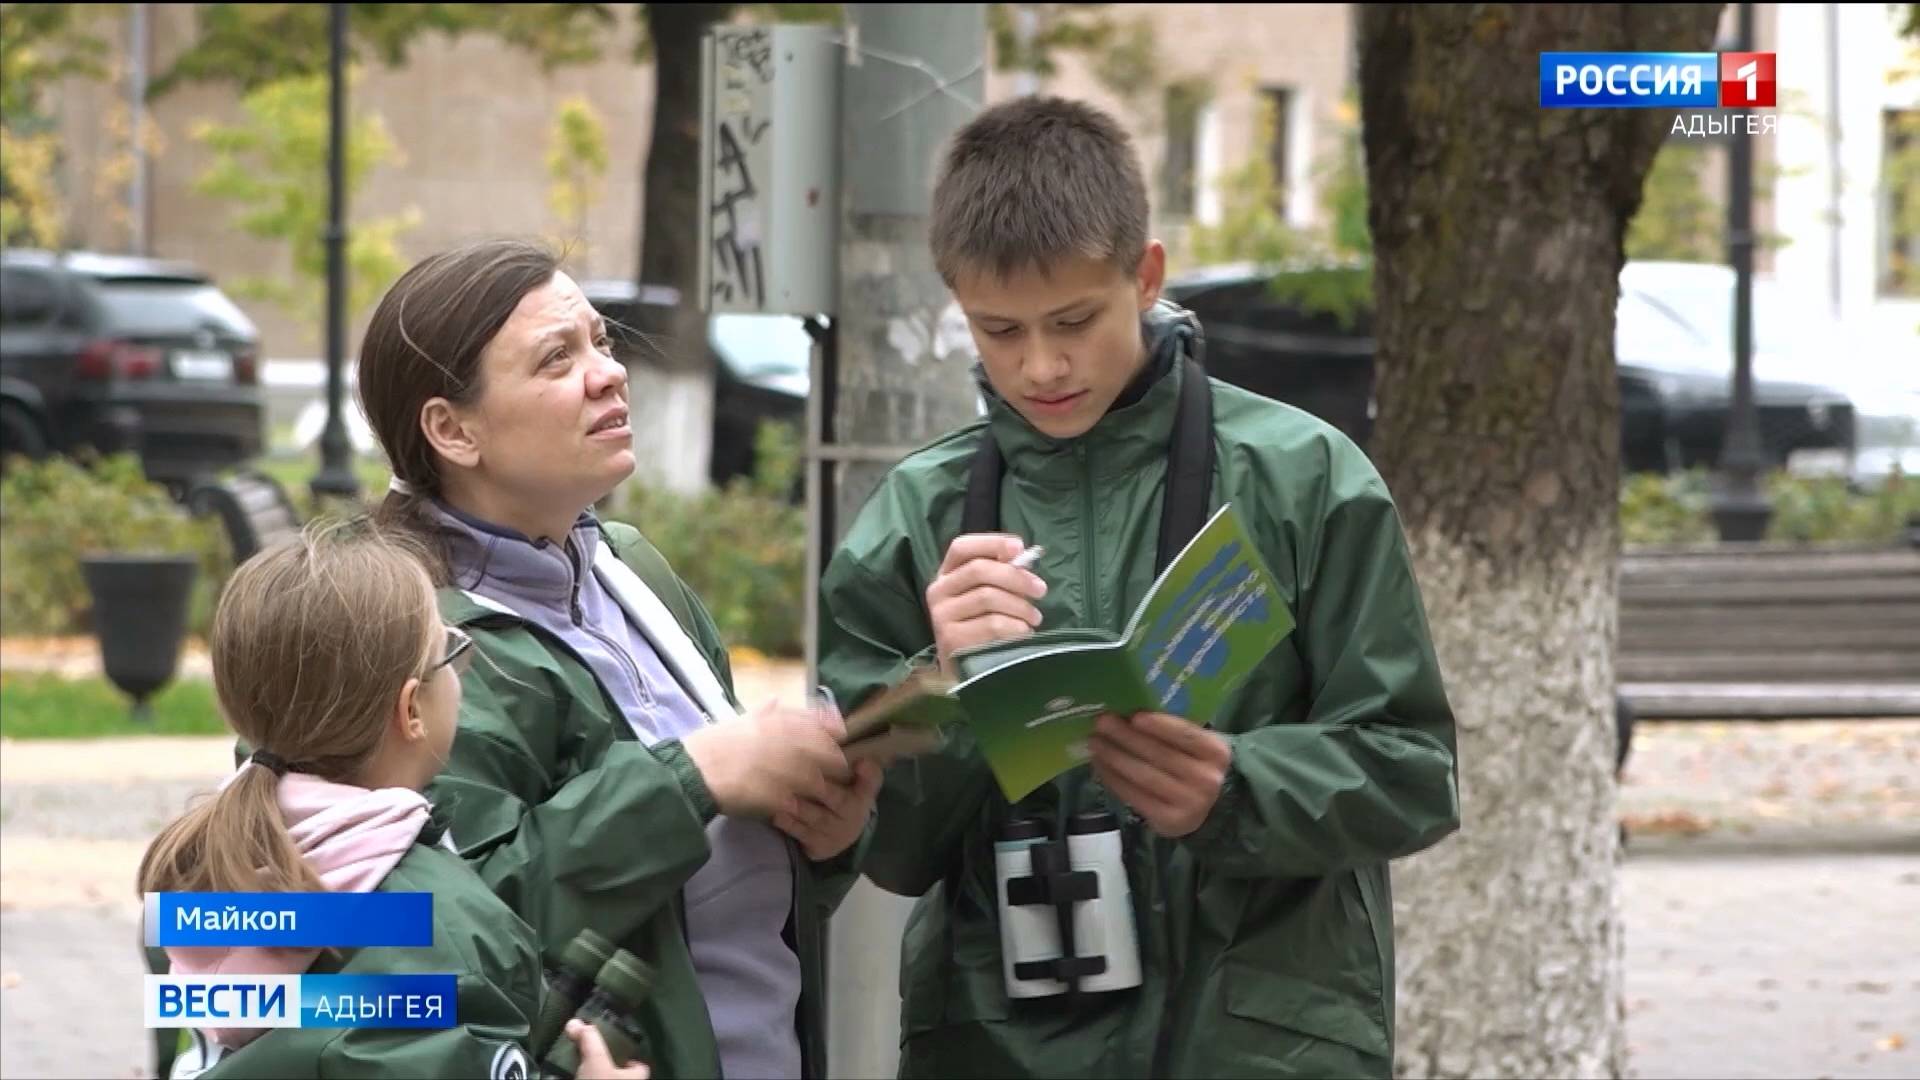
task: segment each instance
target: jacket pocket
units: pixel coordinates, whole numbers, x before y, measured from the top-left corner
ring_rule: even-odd
[[[1390,1071],[1392,1050],[1386,1026],[1376,1017],[1373,1005],[1304,979],[1229,960],[1223,969],[1226,1012],[1235,1019],[1220,1048],[1230,1072],[1236,1067],[1270,1071],[1267,1075],[1386,1076]]]

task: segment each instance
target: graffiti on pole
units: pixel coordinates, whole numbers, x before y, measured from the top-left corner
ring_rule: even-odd
[[[712,201],[707,209],[713,248],[710,301],[759,307],[766,299],[766,270],[763,249],[766,202],[762,186],[767,182],[768,155],[762,151],[771,125],[769,88],[773,77],[771,36],[767,30],[759,29],[725,38],[717,54],[717,100],[711,182]]]

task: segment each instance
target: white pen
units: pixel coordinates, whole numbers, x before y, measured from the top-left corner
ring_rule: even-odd
[[[1034,545],[1028,547],[1011,560],[1011,566],[1022,569],[1028,569],[1044,555],[1045,549],[1040,545]]]

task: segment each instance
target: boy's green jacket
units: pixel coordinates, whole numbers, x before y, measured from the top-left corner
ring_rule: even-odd
[[[457,855],[437,845],[442,828],[431,824],[378,888],[380,892],[430,892],[433,896],[433,945],[425,947],[383,947],[342,950],[338,960],[325,954],[308,969],[308,974],[456,974],[455,1027],[436,1029],[345,1029],[295,1028],[267,1031],[238,1050],[222,1053],[208,1067],[204,1039],[175,1062],[173,1075],[183,1080],[238,1080],[242,1078],[341,1078],[462,1077],[529,1080],[535,1076],[526,1047],[530,1030],[537,1017],[542,989],[538,945],[529,927],[511,915]]]
[[[711,853],[706,827],[717,813],[713,798],[685,749],[676,739],[645,747],[582,660],[568,646],[531,623],[450,587],[439,593],[442,619],[472,634],[479,656],[462,677],[461,721],[449,761],[427,793],[449,818],[454,844],[484,881],[535,929],[549,966],[582,928],[591,928],[652,967],[654,983],[640,1023],[649,1038],[643,1058],[656,1078],[718,1077],[721,1070],[706,1003],[696,980],[686,934],[682,889]],[[802,963],[803,985],[797,1025],[807,1077],[824,1076],[822,927],[851,884],[864,839],[835,860],[815,864],[791,840],[787,844],[796,873],[795,904],[785,935]],[[601,523],[611,549],[670,611],[706,659],[737,708],[728,655],[705,607],[652,546],[630,525]]]
[[[1162,839],[1080,767],[1010,808],[964,730],[951,731],[941,751],[890,768],[861,870],[886,890],[921,898],[907,927],[901,977],[902,1076],[1389,1076],[1393,1044],[1394,956],[1388,861],[1433,845],[1458,827],[1454,724],[1394,503],[1368,459],[1338,431],[1303,412],[1213,381],[1215,468],[1209,511],[1232,501],[1279,579],[1298,627],[1238,693],[1214,728],[1230,740],[1233,760],[1211,816],[1186,838]],[[935,655],[924,595],[960,525],[974,449],[995,438],[1006,462],[999,527],[1047,550],[1034,570],[1047,582],[1042,627],[1093,626],[1118,631],[1151,585],[1183,351],[1198,351],[1199,328],[1184,312],[1163,303],[1144,321],[1151,361],[1130,395],[1086,435],[1064,443],[1040,435],[980,380],[990,415],[909,456],[882,480],[836,552],[822,583],[820,678],[849,710]],[[993,840],[1002,822],[1101,806],[1121,812],[1144,981],[1139,989],[1083,997],[1010,1000],[1003,982]]]

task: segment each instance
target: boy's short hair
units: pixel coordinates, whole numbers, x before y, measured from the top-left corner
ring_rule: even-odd
[[[1084,103],[1048,96],[1024,96],[988,109],[964,126],[951,142],[933,193],[930,240],[935,267],[950,288],[961,273],[990,271],[1002,279],[1027,267],[1045,272],[1060,261],[1077,256],[1107,261],[1131,275],[1148,241],[1150,213],[1146,183],[1129,135],[1112,117]]]

